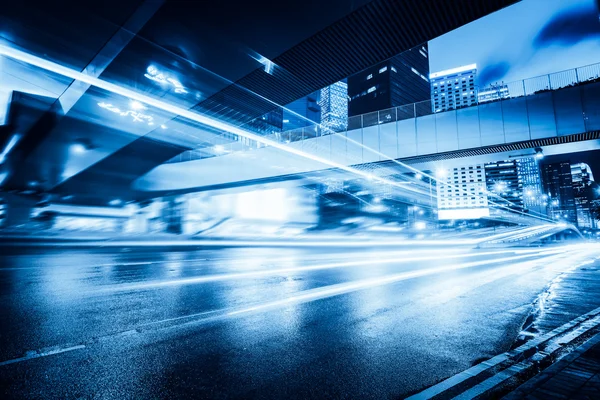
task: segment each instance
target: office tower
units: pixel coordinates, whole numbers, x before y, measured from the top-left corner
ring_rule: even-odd
[[[524,206],[523,199],[523,184],[519,175],[517,160],[505,160],[503,161],[493,162],[485,164],[485,173],[486,187],[489,194],[488,199],[496,204],[494,208],[498,210],[507,210],[522,211]]]
[[[490,102],[503,99],[510,97],[508,86],[503,84],[495,84],[479,90],[477,97],[478,99],[478,103]]]
[[[477,88],[476,84],[477,74],[477,64],[471,64],[430,74],[432,109],[433,112],[440,112],[452,110],[477,104]]]
[[[544,189],[548,196],[548,206],[549,216],[555,220],[560,220],[574,224],[577,223],[577,218],[570,162],[566,161],[557,163],[545,164],[542,168],[542,181]]]
[[[363,71],[348,78],[349,113],[350,117],[400,106],[425,101],[430,99],[429,81],[427,77],[429,73],[428,49],[427,44],[411,49]]]
[[[570,165],[571,171],[572,183],[577,219],[577,223],[579,227],[592,228],[595,226],[590,210],[591,203],[593,199],[593,195],[591,186],[594,181],[594,177],[590,168],[586,163],[578,163]]]
[[[535,213],[536,215],[545,214],[548,203],[547,196],[543,192],[539,165],[539,161],[534,157],[525,157],[517,160],[517,170],[519,178],[523,186],[523,205],[525,209]]]
[[[346,130],[348,118],[348,85],[345,81],[340,81],[322,89],[321,88],[318,104],[320,106],[321,116],[321,125],[325,128],[338,132]]]
[[[486,193],[486,185],[484,165],[480,164],[470,166],[458,167],[448,170],[441,170],[436,173],[438,180],[437,188],[438,216],[439,220],[464,219],[476,219],[489,216],[488,199]]]
[[[320,123],[321,119],[321,108],[318,103],[319,95],[319,91],[318,91],[293,102],[285,106],[283,113],[283,131],[287,131]]]

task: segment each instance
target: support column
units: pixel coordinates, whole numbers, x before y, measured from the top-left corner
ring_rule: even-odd
[[[152,232],[151,221],[154,215],[153,205],[153,201],[145,201],[135,204],[131,204],[127,206],[131,208],[131,214],[124,230],[127,233],[143,234]]]

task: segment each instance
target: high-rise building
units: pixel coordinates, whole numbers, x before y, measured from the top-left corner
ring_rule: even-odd
[[[437,195],[438,207],[438,217],[440,220],[463,219],[476,219],[489,216],[488,199],[486,193],[486,182],[484,165],[479,164],[470,166],[458,167],[448,170],[438,171]]]
[[[432,107],[432,112],[440,112],[452,110],[477,104],[477,87],[476,83],[477,75],[477,64],[472,64],[430,74],[430,84]]]
[[[503,84],[495,84],[487,87],[483,89],[479,90],[477,98],[478,98],[478,103],[482,103],[494,101],[504,99],[510,97],[510,93],[507,85]]]
[[[319,95],[319,91],[318,91],[293,102],[285,106],[283,110],[283,131],[287,131],[311,125],[320,123],[321,119],[321,108],[318,103]]]
[[[336,132],[344,131],[346,129],[348,120],[348,85],[345,81],[340,81],[322,89],[321,88],[318,104],[320,106],[321,118],[321,125]]]
[[[506,160],[502,161],[485,163],[485,171],[486,185],[488,193],[495,195],[490,200],[498,205],[494,209],[503,210],[507,210],[522,211],[524,207],[523,196],[523,183],[519,174],[517,160]]]
[[[593,197],[591,185],[595,181],[589,165],[582,163],[575,164],[570,164],[574,198],[577,218],[577,223],[579,227],[592,228],[595,226],[590,210]]]
[[[551,218],[557,220],[561,220],[575,224],[577,223],[577,218],[570,162],[569,161],[546,164],[542,166],[542,181],[544,189],[548,196],[548,211]]]
[[[429,81],[428,77],[429,71],[428,48],[426,44],[404,52],[383,62],[369,68],[348,78],[349,113],[350,117],[377,111],[384,110],[403,105],[425,101],[430,99]]]
[[[523,204],[525,209],[538,215],[545,214],[548,203],[547,195],[543,193],[540,171],[538,158],[533,157],[524,157],[526,158],[517,159],[517,169],[520,181],[522,182],[523,188]]]

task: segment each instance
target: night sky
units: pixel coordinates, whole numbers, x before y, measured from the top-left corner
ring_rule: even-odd
[[[592,64],[600,63],[600,26],[598,0],[524,0],[517,4],[478,20],[429,42],[431,72],[443,70],[473,63],[478,65],[479,82],[480,86],[502,81],[507,82],[515,81]]]

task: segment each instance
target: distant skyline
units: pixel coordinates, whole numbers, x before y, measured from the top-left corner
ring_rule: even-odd
[[[595,177],[600,175],[600,150],[589,150],[591,151],[578,152],[547,156],[542,160],[541,164],[548,164],[562,162],[568,162],[571,164],[584,163],[588,164],[591,170]]]
[[[510,82],[596,63],[600,63],[600,26],[598,0],[525,0],[521,2],[457,29],[429,42],[430,70],[434,72],[452,68],[462,65],[477,63],[480,86],[502,81]]]

